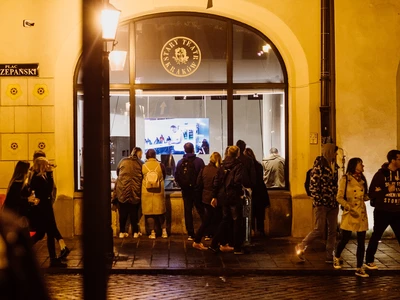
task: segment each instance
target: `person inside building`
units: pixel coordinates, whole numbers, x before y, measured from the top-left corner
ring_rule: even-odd
[[[340,227],[342,231],[342,237],[337,246],[334,257],[333,265],[335,269],[340,269],[342,266],[342,262],[341,255],[353,232],[357,232],[357,249],[356,253],[357,261],[357,268],[355,274],[360,277],[369,277],[363,267],[366,231],[368,230],[368,219],[365,201],[369,200],[367,192],[368,188],[365,176],[363,175],[364,169],[363,161],[359,158],[353,158],[349,160],[346,173],[340,180],[337,198],[338,203],[343,207],[343,212]]]
[[[133,238],[137,238],[141,235],[138,224],[139,220],[139,211],[141,203],[142,179],[143,179],[142,168],[143,163],[141,159],[143,153],[141,148],[134,147],[129,157],[122,158],[117,167],[117,178],[114,189],[113,194],[114,203],[117,204],[119,211],[119,220],[120,230],[119,237],[124,238],[129,236],[128,232],[126,229],[126,224],[129,216],[130,218]]]
[[[153,149],[148,149],[146,153],[146,161],[142,167],[143,178],[142,185],[142,197],[141,201],[142,213],[145,217],[145,221],[147,224],[150,231],[149,239],[156,239],[156,225],[159,224],[162,230],[162,238],[167,238],[168,236],[166,228],[166,220],[165,216],[166,210],[164,182],[166,175],[165,166],[156,159],[156,151]]]
[[[193,205],[195,207],[202,220],[204,216],[204,209],[201,198],[201,194],[197,188],[197,179],[200,172],[204,167],[205,165],[203,160],[195,155],[194,150],[194,145],[189,142],[184,145],[185,153],[182,159],[178,161],[175,174],[175,180],[181,188],[184,205],[184,209],[185,223],[189,241],[193,241],[195,234],[193,220]]]
[[[285,159],[280,156],[277,148],[271,148],[269,157],[263,160],[264,174],[264,182],[268,188],[281,188],[285,187]]]
[[[209,238],[214,235],[221,218],[220,214],[220,208],[211,206],[211,202],[213,197],[214,179],[222,163],[221,155],[217,152],[213,152],[210,157],[210,163],[202,169],[197,179],[197,188],[201,191],[202,197],[202,201],[204,205],[204,210],[205,214],[202,223],[197,232],[192,246],[196,249],[203,250],[209,249],[203,245],[201,241],[206,232],[208,232],[206,239],[207,240],[211,239]]]
[[[371,200],[371,204],[374,208],[374,218],[373,232],[368,244],[367,251],[366,249],[365,267],[372,270],[379,268],[374,262],[376,252],[381,238],[388,226],[390,225],[400,245],[400,150],[392,150],[388,152],[387,157],[388,162],[383,164],[382,168],[377,171],[372,180],[369,190],[369,196]]]
[[[263,168],[262,163],[258,162],[252,149],[250,148],[245,148],[244,154],[252,159],[254,163],[256,171],[256,181],[252,191],[252,214],[251,221],[252,231],[252,235],[265,236],[264,227],[265,213],[265,209],[270,206],[270,201],[267,189],[263,179]]]
[[[56,222],[53,207],[52,210],[52,217],[55,220],[51,223],[55,226],[54,230],[55,238],[58,242],[60,247],[60,253],[59,257],[63,259],[67,257],[70,253],[70,249],[67,247],[65,242],[57,226]],[[56,200],[57,190],[57,188],[55,183],[53,179],[53,187],[51,195],[51,201],[53,205]],[[33,156],[33,160],[34,162],[37,158],[42,157],[46,158],[46,156],[45,152],[41,150],[36,150],[38,151],[35,151]],[[54,178],[53,173],[53,171],[56,166],[57,165],[51,164],[49,162],[49,166],[48,173],[51,173],[50,177]],[[33,220],[31,225],[34,228],[35,225]]]

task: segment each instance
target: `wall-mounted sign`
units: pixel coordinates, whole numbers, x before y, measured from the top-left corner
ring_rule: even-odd
[[[40,64],[0,64],[0,76],[39,76],[39,71],[38,73],[39,65]]]
[[[201,52],[199,46],[191,39],[186,37],[178,36],[180,37],[175,37],[166,42],[162,49],[161,54],[161,62],[165,70],[170,74],[177,77],[184,77],[189,76],[195,72],[198,68],[201,62]]]

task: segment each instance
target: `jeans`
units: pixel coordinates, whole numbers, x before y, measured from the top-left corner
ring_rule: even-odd
[[[55,242],[55,238],[57,227],[55,223],[54,213],[51,206],[44,206],[37,210],[36,233],[32,237],[33,244],[37,243],[38,241],[43,239],[46,234],[47,236],[47,246],[49,254],[50,259],[56,259]]]
[[[316,239],[321,238],[324,236],[326,222],[328,226],[327,242],[326,245],[326,257],[330,259],[332,258],[333,252],[336,242],[337,229],[338,221],[338,214],[339,208],[337,207],[335,208],[323,206],[314,206],[315,228],[306,236],[300,244],[300,246],[304,249]]]
[[[370,263],[374,262],[374,256],[377,250],[379,241],[388,226],[390,225],[400,245],[400,213],[396,212],[388,212],[375,209],[374,212],[374,223],[373,232],[371,237],[369,241],[366,253],[366,263]]]
[[[195,235],[193,221],[193,207],[194,205],[201,219],[203,220],[204,216],[204,207],[202,202],[201,201],[201,193],[194,189],[182,189],[182,195],[184,206],[184,210],[185,224],[188,235],[193,237]]]
[[[361,268],[363,264],[365,247],[365,239],[366,233],[367,232],[363,231],[361,232],[357,232],[357,249],[356,253],[357,261],[357,268]],[[342,237],[337,246],[337,251],[336,249],[335,256],[336,258],[340,258],[342,252],[349,241],[351,237],[351,231],[343,230],[342,231]]]
[[[243,212],[243,205],[239,204],[233,205],[223,206],[222,211],[223,216],[222,220],[212,241],[211,247],[215,249],[217,248],[218,244],[223,245],[228,241],[230,241],[231,232],[233,232],[233,246],[235,251],[241,251],[242,244],[244,239]]]
[[[126,223],[129,215],[132,228],[132,234],[134,233],[138,233],[139,231],[138,225],[139,217],[139,211],[140,203],[136,204],[134,204],[127,202],[123,203],[119,202],[119,212],[120,232],[122,233],[126,232]]]
[[[221,220],[221,210],[219,207],[215,208],[208,204],[204,204],[205,214],[201,225],[196,233],[195,239],[193,240],[197,243],[200,243],[206,231],[214,235],[216,231],[216,228],[219,224]]]

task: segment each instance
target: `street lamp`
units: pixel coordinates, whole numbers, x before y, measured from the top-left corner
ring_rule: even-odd
[[[101,13],[102,37],[104,41],[110,41],[114,42],[116,37],[117,28],[118,28],[119,19],[121,12],[120,10],[116,9],[113,5],[108,2],[106,2],[103,9]]]

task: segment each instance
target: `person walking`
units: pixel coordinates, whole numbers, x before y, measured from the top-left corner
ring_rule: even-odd
[[[245,168],[241,161],[239,160],[240,150],[237,146],[230,146],[226,157],[214,178],[213,198],[211,202],[212,207],[218,206],[222,207],[222,212],[223,216],[216,233],[209,248],[212,252],[217,252],[220,250],[220,246],[226,245],[230,240],[230,233],[233,228],[233,247],[234,254],[244,254],[242,247],[244,237],[243,214],[243,203],[242,199],[243,191],[242,189],[244,173],[246,172]]]
[[[137,238],[141,235],[138,224],[139,220],[139,212],[141,199],[142,183],[143,176],[142,169],[143,162],[141,161],[142,155],[142,149],[136,146],[132,151],[129,157],[122,158],[117,167],[117,178],[113,193],[113,199],[117,198],[118,202],[117,204],[119,211],[119,221],[120,229],[119,238],[124,238],[129,236],[128,232],[126,232],[126,223],[129,216],[130,218],[133,238]]]
[[[352,232],[357,232],[357,249],[356,253],[357,261],[357,267],[355,275],[362,277],[369,277],[363,267],[365,247],[365,240],[366,232],[368,229],[368,219],[365,201],[369,200],[367,192],[367,182],[365,176],[363,175],[364,169],[363,161],[359,158],[353,158],[349,160],[346,172],[341,179],[339,183],[339,187],[337,197],[337,201],[343,208],[343,212],[340,226],[342,233],[342,237],[337,246],[334,257],[333,266],[336,269],[342,269],[342,263],[341,254],[351,237]]]
[[[263,161],[264,169],[264,182],[268,188],[280,188],[285,187],[285,159],[280,156],[277,148],[270,148],[270,156]]]
[[[145,221],[148,225],[150,232],[149,239],[156,239],[156,234],[155,226],[158,222],[162,229],[162,238],[168,238],[166,227],[166,220],[165,216],[166,208],[165,200],[164,181],[166,174],[165,166],[156,160],[156,152],[153,148],[146,151],[146,161],[142,167],[143,178],[142,187],[142,202],[141,200],[142,213],[145,217]]]
[[[222,161],[221,155],[217,152],[213,152],[210,157],[210,161],[208,165],[203,168],[200,173],[197,180],[197,185],[202,194],[202,201],[204,205],[205,215],[201,225],[196,233],[196,234],[192,247],[201,250],[207,250],[208,248],[203,245],[201,241],[206,231],[214,235],[218,224],[218,219],[220,219],[220,209],[215,207],[211,206],[211,202],[213,198],[214,178],[216,175],[218,170],[221,165]]]
[[[265,236],[264,227],[265,213],[265,209],[270,206],[270,201],[267,188],[264,182],[263,177],[263,167],[261,163],[257,161],[255,154],[251,148],[245,148],[244,154],[252,159],[254,163],[256,172],[256,181],[252,191],[252,214],[251,221],[252,231],[253,235]]]
[[[201,195],[197,188],[197,179],[200,172],[205,166],[203,160],[195,155],[194,151],[194,147],[192,143],[188,142],[184,146],[185,153],[182,159],[178,161],[175,174],[175,179],[181,188],[184,205],[184,210],[185,224],[188,235],[188,240],[193,241],[195,234],[193,220],[193,205],[195,207],[202,220],[204,216],[204,208],[201,201]]]
[[[34,220],[35,220],[36,231],[32,238],[34,244],[43,239],[46,233],[47,237],[47,246],[49,254],[51,267],[66,267],[67,265],[61,261],[61,258],[56,256],[55,245],[56,226],[52,204],[53,179],[48,160],[43,157],[38,157],[34,162],[32,176],[29,185],[30,190],[40,201],[32,210]]]
[[[55,218],[53,206],[56,200],[57,188],[55,183],[53,179],[53,186],[51,196],[52,210],[52,214],[51,218],[55,219],[50,223],[54,226],[55,226],[54,230],[55,238],[58,242],[60,247],[60,253],[59,257],[62,258],[66,258],[70,253],[70,249],[67,247],[65,242],[57,226],[56,220]],[[38,150],[34,152],[33,157],[33,163],[37,158],[42,157],[46,158],[46,156],[45,152],[41,150]],[[49,163],[49,169],[46,171],[52,174],[49,174],[50,177],[54,178],[54,168],[57,166]]]
[[[387,157],[388,162],[384,164],[380,170],[375,174],[372,180],[369,191],[369,196],[371,200],[371,205],[375,207],[373,214],[374,214],[374,221],[373,232],[368,244],[366,255],[365,267],[369,269],[378,269],[378,266],[374,262],[374,257],[376,253],[380,239],[389,225],[392,229],[400,245],[400,163],[400,150],[392,150],[388,152]]]
[[[11,211],[17,215],[21,217],[28,217],[29,205],[28,198],[29,194],[28,181],[28,177],[30,165],[29,161],[18,161],[16,165],[11,179],[8,186],[7,191],[6,197],[3,205],[3,209]]]
[[[303,240],[302,242],[296,245],[295,250],[296,254],[300,260],[305,261],[304,254],[307,248],[315,239],[324,237],[325,227],[327,223],[328,229],[326,247],[326,263],[333,263],[333,251],[336,243],[338,208],[338,204],[336,200],[338,185],[338,166],[336,162],[336,155],[337,147],[333,144],[328,143],[322,145],[322,156],[318,156],[315,161],[311,173],[310,189],[313,202],[315,223],[314,228]]]

